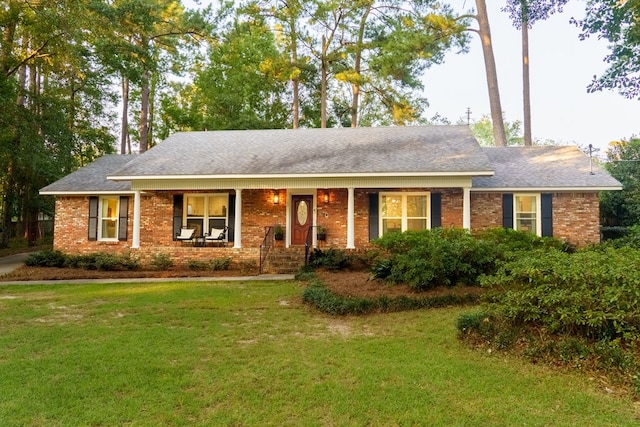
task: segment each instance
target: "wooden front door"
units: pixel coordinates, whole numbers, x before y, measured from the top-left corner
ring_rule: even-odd
[[[304,245],[308,230],[313,224],[313,195],[292,195],[291,230],[291,245]]]

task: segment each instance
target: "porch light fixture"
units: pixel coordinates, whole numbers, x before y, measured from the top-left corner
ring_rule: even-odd
[[[324,204],[329,203],[329,192],[327,191],[325,191],[324,196]]]
[[[274,205],[278,205],[279,203],[279,195],[277,191],[274,191],[273,196],[273,203]]]

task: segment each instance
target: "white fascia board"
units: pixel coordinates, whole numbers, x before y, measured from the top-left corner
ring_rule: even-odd
[[[487,171],[465,172],[435,172],[437,173],[425,172],[421,173],[415,172],[398,172],[376,173],[364,173],[348,174],[344,173],[336,174],[324,174],[320,173],[314,174],[239,174],[235,175],[231,174],[219,175],[146,175],[124,176],[108,176],[107,179],[115,181],[160,180],[182,180],[205,179],[290,179],[313,178],[362,178],[385,177],[439,177],[462,176],[470,176],[474,177],[481,176],[493,176],[495,171],[489,170]]]

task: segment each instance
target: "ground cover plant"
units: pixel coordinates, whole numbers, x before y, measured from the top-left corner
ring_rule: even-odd
[[[305,307],[299,297],[303,285],[293,281],[283,282],[188,282],[0,287],[0,426],[46,425],[245,425],[399,425],[468,426],[479,425],[630,426],[638,424],[638,407],[626,396],[603,392],[597,381],[531,364],[506,356],[472,351],[456,339],[455,320],[463,310],[451,308],[362,316],[331,317]]]

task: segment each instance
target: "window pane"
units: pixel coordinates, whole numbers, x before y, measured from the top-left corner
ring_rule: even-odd
[[[423,195],[419,196],[407,196],[407,217],[418,217],[427,218],[427,200],[426,196]]]
[[[209,196],[209,216],[218,217],[226,217],[227,213],[227,205],[228,197],[225,193],[225,195],[215,195]]]
[[[516,209],[515,228],[520,231],[529,232],[537,234],[536,224],[537,224],[537,196],[516,196]]]
[[[402,217],[402,196],[382,196],[381,199],[382,217]]]
[[[105,219],[109,218],[110,219],[117,219],[118,215],[118,204],[119,198],[102,198],[102,218]]]
[[[204,217],[204,212],[205,200],[204,196],[188,196],[187,199],[187,216]]]
[[[102,224],[102,228],[101,239],[113,239],[117,238],[117,220],[103,219]]]
[[[408,219],[407,222],[407,229],[416,231],[423,230],[427,229],[427,220],[425,219]]]
[[[400,232],[402,231],[401,224],[401,220],[399,219],[383,219],[382,223],[383,227],[383,234],[394,232]]]

